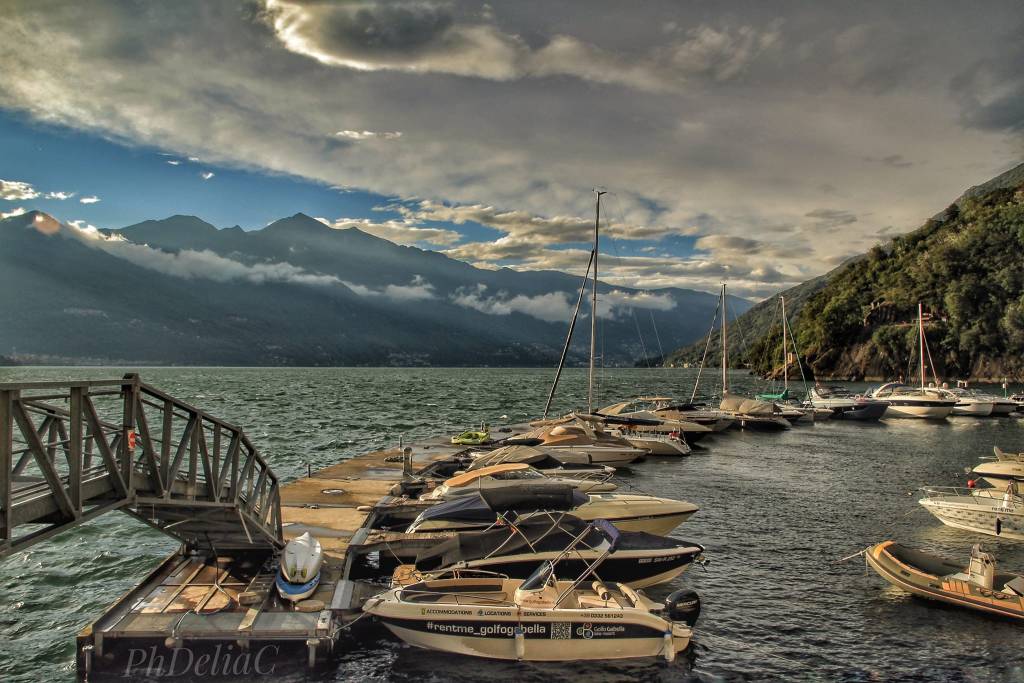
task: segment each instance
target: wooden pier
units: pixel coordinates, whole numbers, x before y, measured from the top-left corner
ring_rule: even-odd
[[[295,650],[303,651],[310,666],[325,660],[346,628],[361,615],[364,601],[382,589],[380,578],[404,560],[393,552],[398,543],[406,557],[435,544],[443,534],[405,534],[400,530],[424,508],[414,474],[431,464],[467,450],[438,439],[352,457],[283,485],[242,429],[142,382],[136,374],[120,378],[91,381],[0,383],[0,560],[108,512],[122,512],[178,541],[180,547],[77,635],[77,663],[80,676],[116,669],[141,652],[161,657],[213,648],[245,654],[268,643],[282,657],[296,658]],[[308,531],[320,541],[325,555],[316,594],[295,604],[278,597],[275,585],[278,553],[288,541]]]

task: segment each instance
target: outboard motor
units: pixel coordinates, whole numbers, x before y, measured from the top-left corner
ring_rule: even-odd
[[[681,589],[670,594],[665,600],[665,615],[671,621],[685,623],[692,628],[700,616],[701,609],[700,597],[694,590]]]

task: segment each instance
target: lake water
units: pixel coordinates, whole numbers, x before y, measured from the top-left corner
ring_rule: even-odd
[[[916,503],[920,486],[964,484],[964,471],[997,444],[1008,451],[1024,450],[1024,420],[952,418],[944,422],[888,421],[877,424],[825,422],[775,434],[730,433],[704,440],[689,459],[650,458],[622,479],[637,490],[699,503],[701,511],[672,535],[705,544],[711,563],[649,593],[657,599],[685,585],[699,591],[704,606],[691,651],[671,665],[659,660],[586,664],[500,663],[410,649],[373,624],[344,637],[332,665],[309,674],[298,663],[278,666],[277,680],[534,681],[698,680],[991,681],[1024,680],[1023,626],[911,598],[865,570],[860,558],[837,564],[838,559],[888,538],[965,561],[973,542],[983,541],[1007,570],[1024,570],[1024,544],[976,536],[941,525]],[[552,371],[522,369],[140,369],[143,380],[243,427],[284,481],[360,453],[485,422],[520,421],[540,414]],[[174,541],[116,512],[0,561],[0,681],[45,681],[74,679],[74,635],[174,549]],[[628,395],[652,392],[689,397],[694,370],[606,370],[600,381],[602,405]],[[0,381],[119,377],[124,369],[2,368]],[[585,403],[586,379],[581,370],[568,370],[563,380],[557,412]],[[736,372],[733,388],[753,387],[753,379]]]

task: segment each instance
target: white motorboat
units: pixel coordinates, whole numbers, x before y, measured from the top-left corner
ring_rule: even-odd
[[[856,395],[847,388],[839,386],[814,385],[809,392],[809,403],[816,409],[831,410],[833,419],[858,420],[871,421],[879,419],[885,414],[888,404],[884,402],[860,395]]]
[[[522,462],[499,464],[464,472],[446,480],[433,488],[430,492],[420,496],[421,500],[442,500],[457,496],[469,494],[487,488],[515,487],[524,483],[555,486],[567,485],[584,493],[613,491],[617,489],[617,485],[607,480],[607,475],[602,479],[576,479],[564,477],[547,477],[527,464]]]
[[[1020,540],[1024,540],[1024,499],[1020,495],[1018,486],[1024,481],[1024,462],[1018,454],[1007,454],[996,448],[996,461],[986,461],[974,468],[971,473],[977,477],[969,482],[969,487],[924,487],[924,497],[918,502],[945,525],[975,532]],[[986,486],[978,486],[978,480],[983,482]]]
[[[895,418],[944,419],[951,414],[956,404],[956,400],[952,398],[943,390],[932,388],[914,388],[898,382],[891,382],[881,386],[870,393],[871,398],[884,401],[888,404],[884,417]]]
[[[961,416],[986,417],[992,415],[995,408],[995,400],[965,388],[944,389],[948,394],[955,399],[956,403],[951,414]]]
[[[691,454],[691,449],[679,432],[672,432],[665,434],[620,429],[613,432],[637,448],[644,449],[653,455],[672,456],[684,456]]]
[[[994,406],[992,416],[1004,416],[1009,415],[1017,411],[1018,406],[1017,403],[1008,398],[1000,397],[996,395],[988,394],[981,394],[985,397],[993,401]]]
[[[575,516],[585,520],[607,519],[623,530],[666,535],[698,511],[699,507],[692,503],[639,494],[607,493],[580,494],[567,485],[538,487],[524,484],[516,489],[483,489],[472,495],[460,496],[448,501],[441,502],[422,511],[407,529],[407,533],[442,531],[466,531],[487,529],[513,513],[521,520],[551,510],[570,511]]]
[[[320,542],[309,533],[305,532],[287,543],[282,554],[280,565],[275,581],[278,592],[283,599],[294,602],[306,599],[316,591],[321,579],[322,551]]]
[[[599,558],[587,566],[575,581],[558,581],[556,571],[557,564],[570,554],[590,530],[584,531],[556,560],[545,562],[525,581],[482,571],[451,570],[429,576],[408,585],[398,585],[368,600],[362,609],[380,620],[394,635],[414,646],[458,654],[508,660],[545,661],[581,661],[661,656],[670,661],[689,646],[693,626],[699,614],[699,598],[691,591],[676,591],[660,605],[628,586],[601,581],[594,571],[619,547],[620,534],[611,523],[597,519],[592,525],[607,538],[608,546]]]

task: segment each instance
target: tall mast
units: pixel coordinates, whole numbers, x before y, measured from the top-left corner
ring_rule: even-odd
[[[788,389],[788,368],[787,345],[787,338],[786,333],[787,323],[785,303],[785,297],[780,295],[782,308],[782,323],[783,345],[783,362],[784,384],[784,389]]]
[[[919,301],[919,333],[920,355],[920,373],[921,389],[925,388],[925,360],[924,362],[925,347],[923,323],[923,308],[921,303]]]
[[[722,392],[724,397],[728,390],[728,382],[727,378],[728,360],[727,331],[726,294],[726,286],[723,282],[721,296],[722,318],[721,330],[722,342]]]
[[[593,252],[593,281],[591,325],[590,353],[588,383],[588,412],[593,414],[595,356],[596,350],[597,315],[598,296],[597,292],[598,286],[598,265],[599,231],[601,196],[606,193],[595,189],[596,201],[596,209]]]

